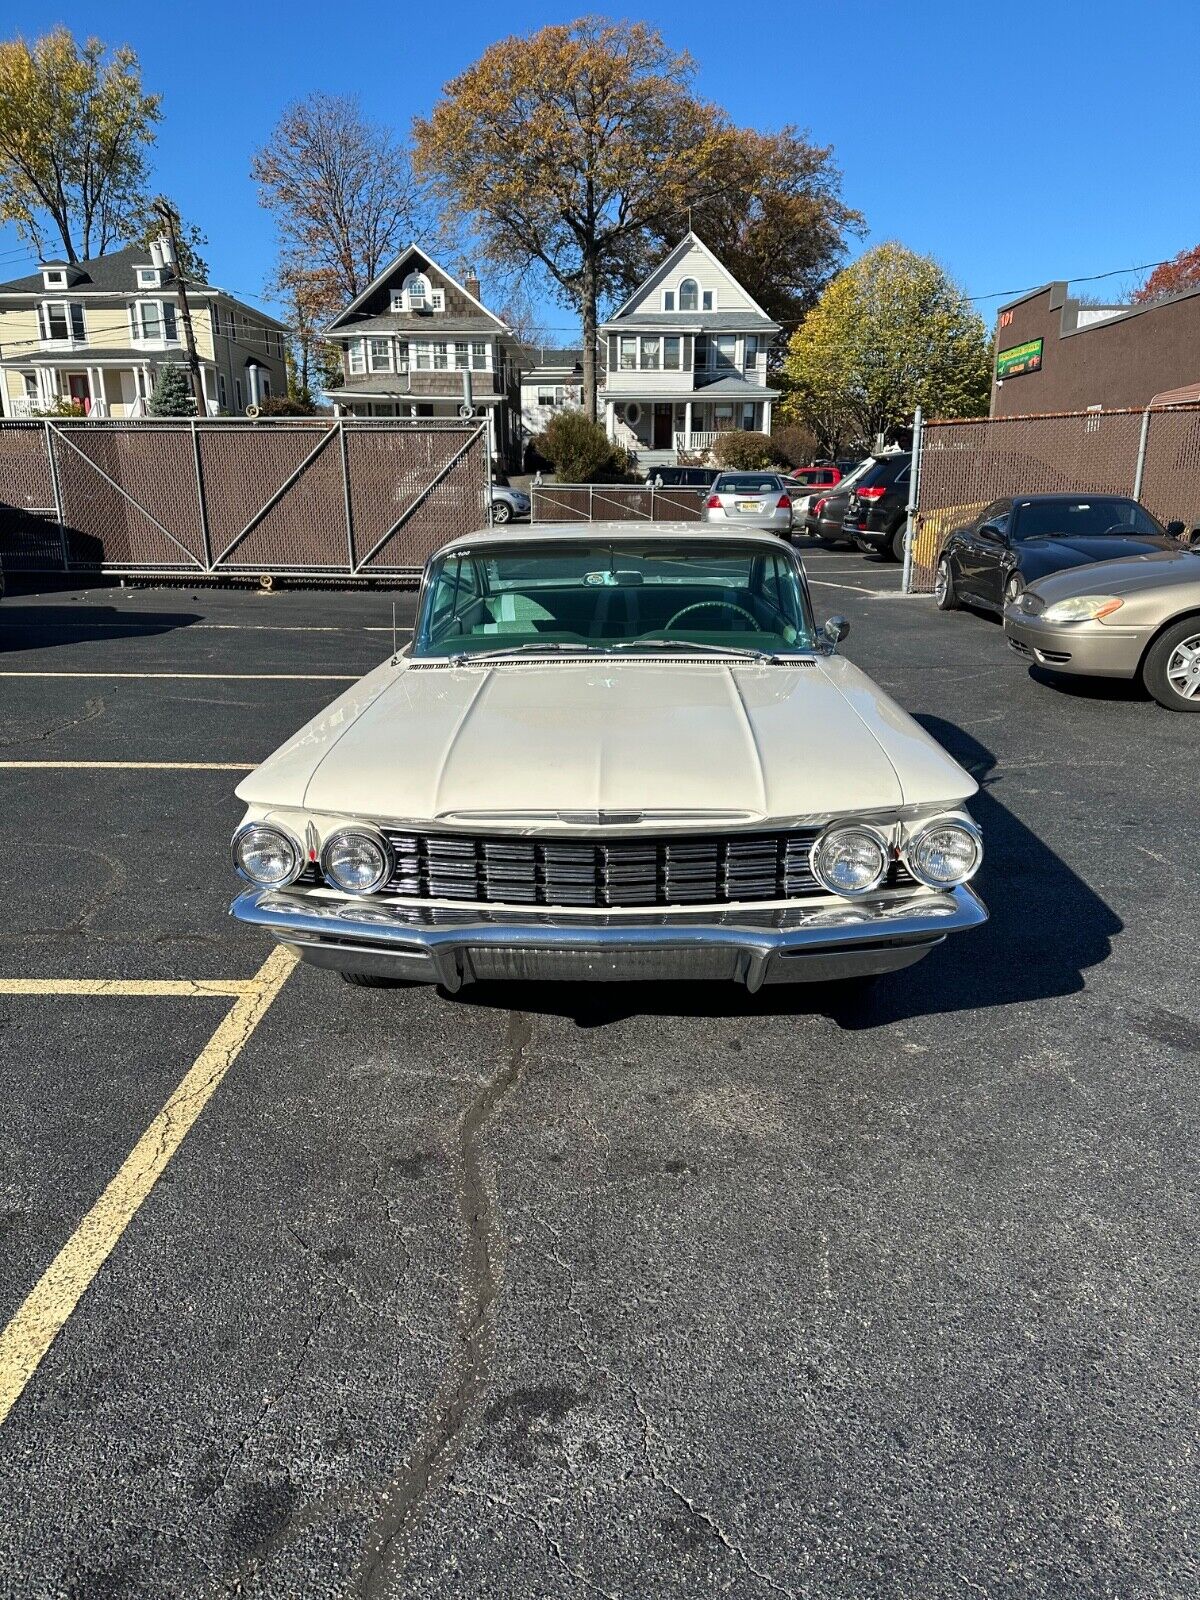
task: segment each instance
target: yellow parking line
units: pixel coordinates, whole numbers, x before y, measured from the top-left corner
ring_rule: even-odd
[[[41,979],[36,978],[0,979],[0,995],[61,996],[93,997],[98,996],[159,998],[186,997],[236,997],[256,992],[259,986],[256,980],[201,980]]]
[[[357,682],[357,675],[271,673],[261,674],[235,673],[137,672],[119,671],[27,671],[0,671],[0,678],[41,679],[133,679],[207,681],[248,681]]]
[[[296,956],[279,946],[265,962],[248,992],[237,999],[189,1070],[108,1185],[0,1335],[0,1424],[5,1420],[57,1336],[286,981],[296,962]]]

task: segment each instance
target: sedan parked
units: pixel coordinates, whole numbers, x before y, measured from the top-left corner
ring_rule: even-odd
[[[1012,648],[1026,660],[1057,673],[1141,680],[1157,701],[1172,710],[1200,712],[1200,547],[1194,546],[1064,570],[1028,586],[1004,611],[1004,629]]]
[[[512,521],[529,519],[531,512],[531,501],[529,496],[506,485],[493,483],[491,493],[492,521],[497,524],[506,524]]]
[[[1061,570],[1119,558],[1180,549],[1177,536],[1184,531],[1183,523],[1173,523],[1165,530],[1136,500],[1108,495],[1050,494],[1003,498],[992,503],[972,523],[951,532],[939,556],[935,578],[935,596],[940,610],[952,610],[962,603],[998,612],[1016,600],[1027,584]]]
[[[751,473],[723,473],[716,479],[706,503],[703,515],[704,522],[748,528],[760,528],[789,538],[793,523],[792,501],[780,476],[769,472]]]

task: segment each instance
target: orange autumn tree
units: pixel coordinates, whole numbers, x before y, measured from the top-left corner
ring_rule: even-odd
[[[1170,260],[1158,266],[1147,279],[1131,296],[1131,303],[1144,304],[1200,286],[1200,244],[1190,249],[1181,251]]]
[[[439,198],[471,221],[480,253],[500,273],[515,278],[533,265],[545,271],[561,300],[582,316],[585,413],[596,419],[598,306],[603,298],[625,293],[649,268],[650,223],[674,216],[678,235],[685,231],[688,203],[710,177],[717,152],[718,112],[694,95],[695,63],[687,53],[670,50],[658,31],[647,25],[587,17],[496,42],[469,68],[446,85],[430,117],[414,120],[415,166]]]

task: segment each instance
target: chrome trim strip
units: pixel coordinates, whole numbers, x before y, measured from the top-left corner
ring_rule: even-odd
[[[779,958],[902,944],[933,946],[949,934],[982,926],[989,914],[973,891],[963,885],[948,893],[923,892],[904,898],[816,909],[790,908],[773,914],[770,926],[750,908],[730,908],[726,920],[694,913],[691,918],[666,912],[620,918],[600,916],[564,919],[551,912],[497,910],[484,920],[463,912],[440,913],[438,908],[312,898],[302,893],[254,890],[241,894],[230,909],[237,920],[264,929],[300,949],[334,945],[349,953],[346,964],[352,966],[352,952],[394,954],[416,969],[403,975],[421,977],[420,967],[429,968],[427,978],[455,990],[465,979],[463,953],[473,947],[574,953],[592,951],[608,956],[721,948],[746,955],[742,980],[756,989]]]

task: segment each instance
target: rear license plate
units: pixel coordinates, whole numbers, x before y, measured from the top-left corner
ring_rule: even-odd
[[[739,512],[746,513],[758,513],[762,508],[760,502],[740,501],[736,503],[736,508]]]

